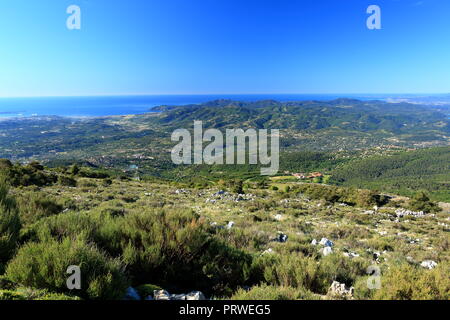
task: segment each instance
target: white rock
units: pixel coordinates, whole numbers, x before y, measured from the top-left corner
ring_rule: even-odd
[[[353,297],[354,289],[353,287],[348,288],[342,283],[336,282],[338,281],[333,281],[333,282],[328,291],[328,295],[335,297],[346,298],[351,298]]]
[[[322,238],[319,243],[324,246],[331,247],[334,245],[332,241],[326,238]]]
[[[326,256],[330,254],[334,252],[333,251],[331,247],[327,246],[322,249],[322,253],[325,257]]]
[[[281,221],[282,219],[282,215],[280,214],[278,214],[274,216],[274,219],[278,221]]]
[[[234,225],[235,223],[232,221],[231,221],[227,224],[226,228],[229,229],[231,229]]]
[[[185,296],[185,300],[206,300],[206,298],[202,292],[198,291],[194,291],[189,293]]]
[[[435,261],[431,260],[426,260],[421,263],[422,268],[423,267],[429,269],[434,269],[437,265],[437,263]]]
[[[313,239],[311,243],[313,245],[317,245],[317,240],[315,239]]]
[[[157,300],[170,300],[170,294],[165,290],[154,290],[154,299]]]
[[[266,250],[261,254],[272,254],[273,253],[273,249],[271,248],[270,248]]]

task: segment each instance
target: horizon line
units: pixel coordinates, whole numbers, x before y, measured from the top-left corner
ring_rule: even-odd
[[[387,93],[380,92],[376,93],[352,93],[348,92],[344,93],[280,93],[273,92],[275,93],[135,93],[113,94],[98,94],[76,95],[53,95],[31,96],[0,96],[0,99],[22,99],[45,98],[78,98],[101,97],[120,97],[153,96],[213,96],[217,95],[218,96],[222,95],[226,96],[241,95],[333,95],[337,96],[342,95],[369,95],[367,96],[376,95],[450,95],[450,92],[438,92],[432,93],[428,92],[410,93],[412,92],[402,93],[395,92]]]

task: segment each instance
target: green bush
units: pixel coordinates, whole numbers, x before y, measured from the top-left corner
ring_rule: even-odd
[[[58,183],[62,186],[72,187],[76,187],[77,186],[77,182],[74,178],[67,176],[62,175],[58,176]]]
[[[213,292],[217,294],[230,294],[232,289],[246,281],[246,266],[251,264],[251,257],[240,250],[228,246],[213,237],[209,230],[209,226],[195,214],[189,211],[154,211],[128,214],[121,220],[120,237],[114,236],[115,241],[119,241],[122,249],[122,256],[134,281],[138,283],[148,282],[157,284],[169,288],[174,285],[178,289],[196,288],[207,293]]]
[[[319,299],[317,295],[315,295],[307,290],[302,288],[297,288],[281,286],[271,286],[264,284],[252,287],[249,291],[240,289],[229,299],[234,300],[314,300]]]
[[[4,276],[0,276],[0,289],[7,290],[12,290],[16,288],[16,284],[6,277]]]
[[[423,268],[406,264],[406,263],[390,267],[388,271],[381,276],[381,289],[373,291],[373,299],[386,300],[450,300],[450,279],[448,276],[450,272],[450,264],[447,262],[441,262],[434,270],[427,270]]]
[[[14,290],[9,290],[7,294],[4,296],[4,300],[63,300],[80,300],[80,298],[76,296],[67,295],[63,294],[50,292],[44,289],[44,290],[28,288],[21,287]]]
[[[321,287],[322,284],[320,270],[317,261],[312,257],[306,257],[301,254],[296,254],[294,253],[289,255],[264,255],[254,260],[251,271],[251,278],[253,282],[263,282],[273,286],[300,288],[304,288],[313,292],[319,292],[323,291]]]
[[[320,261],[320,266],[321,282],[322,293],[326,293],[329,287],[333,281],[337,281],[341,283],[344,283],[348,286],[352,286],[355,282],[356,279],[360,276],[366,275],[366,271],[369,266],[369,262],[361,258],[356,258],[350,259],[346,257],[341,254],[336,253],[323,257]]]
[[[17,198],[17,203],[21,220],[23,224],[31,224],[37,221],[42,218],[60,213],[63,209],[63,206],[58,203],[53,199],[41,193],[33,192],[19,194]]]
[[[13,255],[16,249],[20,231],[21,225],[15,201],[9,194],[9,189],[5,181],[4,177],[0,177],[0,270],[3,274],[2,268]]]
[[[26,300],[26,297],[21,294],[14,291],[8,290],[0,290],[0,301],[4,300],[8,301],[15,300]]]
[[[414,211],[423,211],[427,213],[433,213],[438,212],[442,210],[436,203],[432,202],[428,196],[425,192],[419,192],[409,201],[408,206],[408,208]]]
[[[28,243],[21,247],[14,259],[12,259],[7,268],[7,275],[9,279],[24,286],[48,290],[55,293],[72,294],[88,299],[118,299],[122,298],[128,283],[124,275],[122,266],[119,261],[109,258],[92,245],[81,240],[72,240],[66,237],[62,242],[52,241],[33,243]],[[81,270],[81,289],[72,291],[67,288],[66,282],[69,275],[65,272],[70,265],[78,265]]]
[[[350,259],[334,254],[324,257],[318,261],[313,257],[306,257],[302,254],[292,254],[286,255],[264,255],[256,259],[252,266],[252,280],[255,282],[261,281],[271,285],[276,286],[299,288],[304,288],[312,292],[320,294],[326,294],[331,284],[334,280],[351,285],[357,277],[365,274],[366,266],[362,259]]]
[[[82,236],[90,240],[95,239],[95,234],[100,226],[100,219],[84,212],[67,212],[67,213],[56,215],[41,219],[29,228],[28,237],[32,240],[38,240],[43,241],[52,240],[61,240],[67,237],[74,238]]]
[[[110,256],[122,259],[127,266],[126,270],[135,285],[145,283],[153,283],[172,290],[190,290],[194,288],[208,293],[221,294],[230,294],[232,290],[243,284],[247,278],[247,268],[251,263],[251,256],[239,249],[230,246],[214,234],[213,229],[206,223],[190,210],[154,210],[148,209],[141,212],[135,212],[120,216],[115,216],[97,209],[90,213],[78,212],[70,212],[42,219],[30,228],[28,236],[30,240],[41,241],[61,240],[67,237],[81,237],[96,244],[99,248],[107,252]]]
[[[3,159],[0,167],[0,171],[7,177],[7,181],[14,187],[23,186],[29,186],[34,185],[39,186],[43,186],[52,184],[56,182],[56,176],[51,173],[46,173],[43,166],[36,162],[31,162],[28,166],[23,166],[19,164],[13,164],[8,160]]]

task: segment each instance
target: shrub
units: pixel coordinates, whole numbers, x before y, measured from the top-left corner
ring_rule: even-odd
[[[270,286],[266,284],[262,284],[254,287],[247,291],[240,288],[231,298],[231,300],[314,300],[319,299],[317,296],[305,289],[301,288],[296,288],[281,286]]]
[[[84,212],[69,212],[66,213],[41,219],[37,223],[30,227],[29,235],[30,233],[32,235],[34,240],[46,241],[51,239],[56,240],[61,240],[67,237],[72,238],[78,237],[82,235],[87,239],[91,240],[95,239],[95,233],[99,226],[99,221],[96,221],[94,217]]]
[[[62,186],[72,187],[76,187],[77,186],[77,182],[75,179],[68,176],[67,176],[62,175],[58,176],[58,183]]]
[[[59,204],[53,199],[42,194],[42,193],[31,192],[29,193],[24,193],[17,197],[17,202],[21,221],[25,224],[31,224],[37,221],[42,218],[60,213],[63,209],[63,206]]]
[[[105,178],[102,182],[102,186],[107,187],[112,185],[113,181],[111,179],[107,178],[106,180]]]
[[[213,292],[219,294],[230,294],[232,289],[245,282],[247,265],[251,264],[251,257],[240,250],[228,246],[221,241],[213,237],[209,230],[209,226],[192,211],[181,211],[151,211],[129,214],[121,219],[120,236],[114,236],[115,242],[119,241],[124,261],[128,266],[128,270],[133,276],[133,280],[138,283],[148,282],[158,284],[166,288],[185,289],[195,288],[207,292]]]
[[[42,186],[49,185],[56,182],[56,176],[53,174],[46,173],[43,166],[36,162],[32,162],[26,166],[22,166],[19,164],[12,165],[8,160],[3,160],[1,166],[0,164],[0,169],[7,178],[7,180],[11,185],[15,187],[20,186],[32,186],[30,185]]]
[[[391,267],[386,273],[382,275],[381,281],[381,289],[374,292],[373,299],[390,300],[450,300],[450,280],[448,277],[450,270],[450,264],[447,262],[442,262],[434,270],[427,270],[416,266],[412,266],[405,263]]]
[[[243,186],[243,181],[240,179],[233,179],[235,180],[230,180],[228,183],[229,190],[234,193],[238,194],[242,194],[244,193]]]
[[[325,294],[326,292],[333,281],[337,281],[341,283],[344,283],[348,286],[352,286],[357,278],[366,274],[367,267],[369,266],[369,262],[361,258],[356,258],[350,259],[339,254],[332,254],[322,258],[320,262],[321,285],[319,286],[323,289],[320,291]]]
[[[190,210],[147,210],[115,217],[100,210],[88,213],[82,213],[71,212],[41,219],[31,229],[29,239],[44,241],[62,240],[67,237],[81,237],[93,243],[113,257],[121,258],[127,266],[127,272],[133,280],[133,284],[152,283],[170,290],[201,290],[206,293],[231,294],[232,290],[243,284],[246,280],[248,266],[251,264],[251,256],[236,248],[231,247],[214,235],[213,229]]]
[[[312,291],[317,291],[319,282],[318,266],[316,261],[312,258],[304,256],[300,254],[293,254],[289,255],[264,255],[256,259],[255,260],[252,266],[252,280],[256,282],[263,281],[268,284],[275,286],[299,288],[305,288]]]
[[[334,254],[325,257],[318,261],[313,257],[306,257],[301,254],[292,254],[288,255],[264,255],[255,260],[252,266],[252,281],[263,281],[270,285],[299,288],[304,288],[315,293],[326,294],[331,284],[334,280],[351,285],[357,277],[365,274],[366,266],[362,259],[350,259]]]
[[[26,297],[21,294],[14,291],[8,290],[0,290],[0,301],[4,300],[8,301],[15,300],[26,300]]]
[[[87,180],[81,180],[78,184],[79,187],[86,188],[96,188],[97,186],[97,184],[95,182]]]
[[[5,181],[4,177],[0,177],[0,270],[3,274],[3,266],[13,255],[16,249],[17,243],[19,236],[21,225],[15,201],[9,194],[9,189]]]
[[[425,192],[419,192],[409,201],[408,206],[408,208],[415,211],[423,211],[427,213],[433,213],[438,212],[442,210],[436,203],[432,202],[428,196]]]
[[[117,299],[122,297],[128,285],[127,281],[123,273],[123,268],[118,260],[114,260],[109,258],[95,247],[90,244],[78,239],[76,240],[65,238],[62,242],[54,241],[35,243],[28,243],[21,247],[16,256],[9,264],[7,268],[7,276],[13,281],[25,286],[42,289],[47,289],[52,292],[70,294],[71,292],[66,285],[66,281],[69,275],[66,272],[67,268],[72,265],[80,266],[81,270],[81,290],[73,292],[81,297],[89,299]]]
[[[10,280],[6,277],[4,276],[0,276],[0,289],[7,290],[11,290],[15,289],[16,285],[15,283]]]

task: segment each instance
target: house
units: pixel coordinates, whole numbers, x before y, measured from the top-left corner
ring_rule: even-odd
[[[319,172],[312,172],[307,178],[311,179],[314,178],[319,177],[323,177],[323,174]]]
[[[299,179],[305,179],[306,177],[307,176],[303,173],[294,173],[291,175]]]

